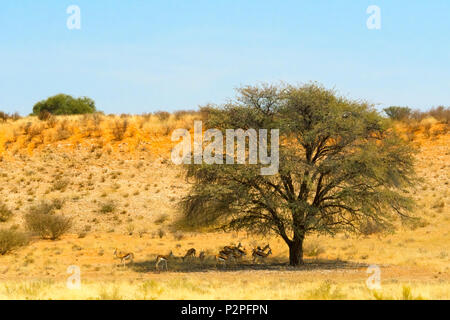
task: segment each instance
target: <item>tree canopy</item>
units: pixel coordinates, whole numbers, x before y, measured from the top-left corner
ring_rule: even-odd
[[[69,95],[63,94],[59,94],[41,101],[35,104],[33,108],[33,114],[38,115],[43,112],[47,112],[56,115],[84,114],[88,113],[92,113],[96,111],[95,102],[91,99],[87,97],[75,98]]]
[[[224,131],[229,128],[256,129],[280,129],[279,170],[277,174],[266,176],[260,175],[261,164],[253,165],[186,164],[187,180],[193,183],[190,192],[180,203],[184,216],[184,223],[195,227],[206,226],[228,230],[244,230],[265,235],[271,233],[280,236],[289,247],[291,265],[303,264],[303,241],[308,234],[314,233],[361,232],[368,222],[385,229],[393,228],[394,217],[406,217],[413,204],[405,190],[414,184],[413,148],[398,137],[381,115],[368,103],[350,100],[315,83],[302,86],[276,86],[272,85],[250,86],[240,88],[236,99],[222,106],[208,106],[206,126]]]

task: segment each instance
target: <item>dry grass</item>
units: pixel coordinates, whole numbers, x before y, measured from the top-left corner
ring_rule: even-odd
[[[420,145],[417,170],[425,182],[412,192],[419,205],[416,211],[422,220],[400,224],[396,233],[389,235],[370,234],[356,238],[338,235],[334,238],[321,236],[308,238],[306,245],[307,265],[294,270],[287,266],[287,247],[277,238],[262,239],[241,234],[178,232],[172,224],[178,213],[174,205],[188,190],[180,168],[167,161],[172,144],[169,133],[175,128],[190,128],[197,114],[188,113],[181,115],[105,116],[101,115],[54,117],[42,122],[34,118],[25,118],[0,124],[0,200],[11,213],[6,221],[1,223],[2,228],[24,230],[24,215],[44,202],[52,204],[55,214],[72,218],[73,228],[57,242],[33,238],[30,244],[0,258],[0,299],[51,299],[312,299],[393,299],[422,298],[450,299],[450,259],[448,249],[450,241],[449,189],[450,137],[441,124],[432,123],[429,129],[420,125],[414,130],[414,141]],[[248,253],[243,262],[223,268],[215,266],[213,256],[220,247],[238,241],[243,243]],[[180,258],[169,262],[169,272],[156,273],[154,261],[157,254],[167,254],[172,250],[178,258],[191,247],[208,252],[204,264],[197,260],[182,262]],[[371,264],[381,265],[382,288],[378,293],[366,289],[367,266]],[[251,263],[250,248],[269,242],[274,254],[264,263],[256,265]],[[67,268],[72,264],[81,268],[82,290],[70,290],[66,288]],[[135,264],[122,268],[112,254],[115,247],[135,253]],[[120,133],[113,133],[115,124],[127,120],[126,129],[119,125]],[[405,135],[410,129],[399,124]]]

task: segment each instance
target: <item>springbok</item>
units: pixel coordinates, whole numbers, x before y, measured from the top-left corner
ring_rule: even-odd
[[[235,260],[241,260],[243,256],[247,255],[246,254],[246,250],[241,245],[240,247],[236,247],[232,252],[232,255]]]
[[[114,258],[116,259],[120,259],[120,260],[124,267],[125,265],[125,263],[127,260],[131,262],[132,263],[134,258],[134,254],[131,252],[122,252],[115,248],[114,253]]]
[[[234,245],[230,246],[224,246],[222,251],[228,253],[228,254],[233,252],[237,249],[238,249],[242,248],[242,244],[239,242],[237,246]]]
[[[268,249],[270,249],[270,245],[268,244],[262,248],[259,246],[257,246],[256,250],[259,251],[264,252]]]
[[[272,255],[272,251],[270,247],[267,248],[270,249],[266,252],[262,251],[264,250],[253,249],[252,255],[253,259],[254,264],[255,263],[257,259],[263,259],[267,258],[271,253]]]
[[[225,250],[221,250],[215,257],[216,261],[216,266],[218,262],[221,263],[219,262],[223,263],[224,267],[226,267],[226,262],[230,260],[230,261],[234,258],[232,253],[227,253],[223,251]]]
[[[191,250],[190,248],[182,258],[183,261],[188,258],[191,257],[191,258],[196,256],[196,250],[195,248],[191,248]]]
[[[199,254],[198,258],[199,258],[202,263],[204,261],[206,257],[206,253],[205,251],[201,251]]]
[[[156,259],[156,263],[155,266],[158,271],[159,271],[159,265],[162,261],[165,266],[167,272],[168,271],[168,267],[167,264],[168,260],[169,260],[174,257],[173,253],[174,252],[170,251],[169,255],[158,255]]]

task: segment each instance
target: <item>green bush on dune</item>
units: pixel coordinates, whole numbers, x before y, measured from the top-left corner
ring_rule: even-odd
[[[43,113],[49,113],[55,115],[85,114],[90,113],[94,113],[96,110],[95,102],[91,98],[85,97],[75,98],[69,95],[63,94],[59,94],[54,96],[50,97],[35,104],[33,108],[33,115],[39,115]]]

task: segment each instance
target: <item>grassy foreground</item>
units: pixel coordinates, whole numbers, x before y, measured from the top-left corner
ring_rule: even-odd
[[[166,275],[163,279],[121,281],[123,280],[91,281],[83,282],[80,289],[68,289],[64,281],[46,280],[18,282],[7,281],[0,284],[0,299],[105,299],[109,300],[132,299],[259,299],[290,299],[294,300],[319,299],[397,299],[405,300],[416,299],[450,299],[450,285],[448,281],[442,282],[399,282],[392,280],[383,283],[381,290],[369,290],[363,280],[358,281],[345,279],[337,275],[338,280],[330,280],[322,276],[320,280],[313,280],[314,276],[310,273],[311,281],[298,276],[296,272],[262,272],[252,273],[248,272],[228,273],[211,272],[193,275],[179,274]],[[365,274],[361,273],[362,279]]]

